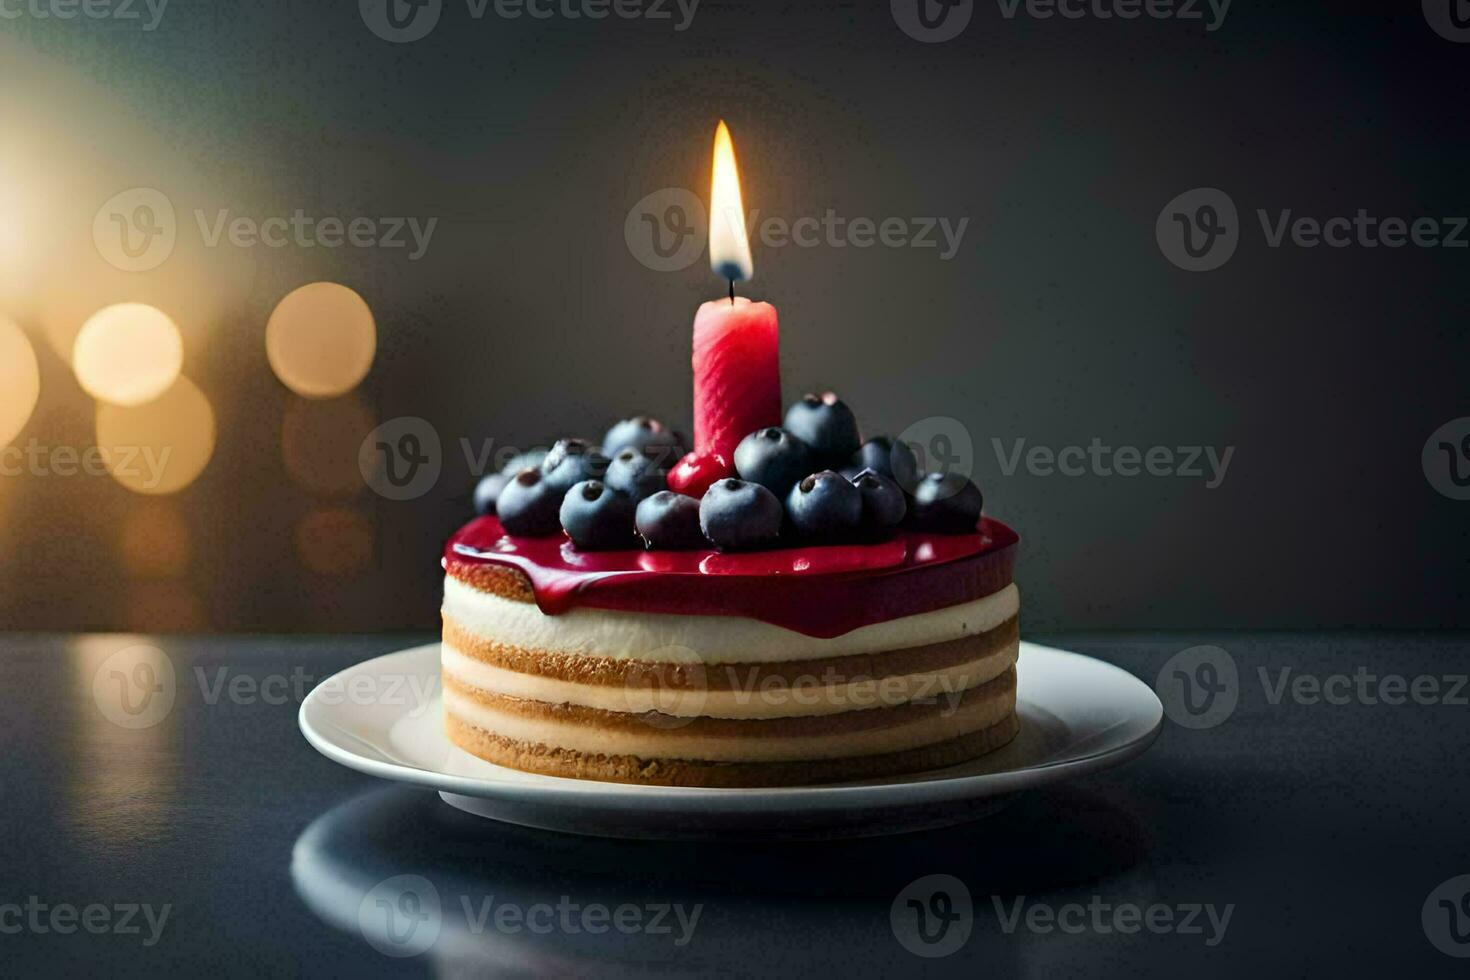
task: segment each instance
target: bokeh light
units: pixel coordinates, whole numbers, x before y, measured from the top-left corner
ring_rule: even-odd
[[[376,330],[373,315],[365,301],[353,290],[333,282],[318,282],[299,287],[281,300],[269,318],[266,331],[266,345],[269,362],[277,377],[291,390],[308,398],[331,398],[353,389],[370,370],[376,351]]]
[[[372,561],[375,543],[373,525],[362,513],[348,508],[321,508],[306,514],[296,525],[294,532],[295,550],[303,566],[315,574],[339,576],[354,574],[369,566]]]
[[[175,492],[192,483],[204,469],[213,454],[216,435],[214,413],[207,398],[187,377],[180,377],[175,385],[160,397],[144,405],[129,407],[106,404],[99,405],[96,417],[97,445],[104,455],[104,462],[114,478],[128,489],[145,494],[165,494]]]
[[[123,567],[131,577],[149,579],[165,579],[182,577],[187,573],[192,557],[192,544],[188,526],[177,507],[167,500],[149,500],[132,506],[121,522],[119,544]]]
[[[182,338],[175,323],[159,309],[142,303],[124,303],[106,307],[91,316],[77,335],[73,350],[72,362],[79,384],[97,400],[121,406],[137,406],[158,398],[171,388],[180,375],[183,361]]]
[[[292,398],[286,407],[282,423],[281,447],[284,464],[292,479],[309,491],[324,496],[346,498],[361,492],[365,485],[358,463],[359,446],[376,425],[374,416],[355,394],[327,401],[312,401]]]
[[[38,364],[34,350],[25,334],[10,320],[0,317],[0,446],[7,445],[19,435],[30,418],[39,397],[40,381]]]

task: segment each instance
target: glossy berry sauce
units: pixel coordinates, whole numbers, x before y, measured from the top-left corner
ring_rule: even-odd
[[[984,517],[973,534],[902,533],[882,543],[807,547],[725,554],[712,551],[577,551],[563,535],[516,537],[505,534],[495,517],[481,517],[464,526],[447,543],[442,564],[451,575],[485,563],[519,569],[531,582],[539,609],[552,616],[577,606],[651,613],[733,616],[756,619],[815,637],[830,638],[867,625],[962,603],[999,591],[1011,583],[1019,536],[1001,522]]]

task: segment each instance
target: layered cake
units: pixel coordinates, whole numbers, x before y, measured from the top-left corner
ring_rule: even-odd
[[[964,477],[921,476],[904,445],[879,438],[842,457],[847,466],[792,477],[843,444],[819,452],[823,437],[787,415],[786,425],[750,434],[735,451],[735,472],[702,488],[665,473],[677,443],[659,444],[662,427],[641,418],[613,429],[601,449],[569,439],[541,459],[517,460],[478,494],[483,515],[462,528],[445,546],[442,669],[447,734],[455,745],[493,763],[547,775],[622,782],[711,787],[792,785],[868,779],[953,765],[991,751],[1014,737],[1019,597],[1012,579],[1018,538],[1006,525],[980,515],[981,496]],[[774,463],[794,453],[801,462],[783,469]],[[675,471],[702,469],[686,459]]]

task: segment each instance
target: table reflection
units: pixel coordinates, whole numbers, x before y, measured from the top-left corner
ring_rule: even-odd
[[[1052,936],[1052,948],[1001,931],[990,897],[1068,892],[1106,879],[1108,893],[1146,899],[1153,892],[1145,834],[1129,806],[1073,787],[1022,796],[1005,810],[982,821],[921,834],[829,842],[727,843],[598,839],[543,832],[482,819],[446,806],[432,791],[388,786],[344,802],[307,826],[292,848],[291,875],[297,895],[321,921],[391,958],[420,959],[442,976],[485,972],[617,975],[743,973],[778,964],[783,975],[808,969],[827,975],[845,969],[909,971],[926,963],[904,948],[889,914],[906,888],[925,875],[947,874],[964,882],[973,897],[972,931],[960,951],[929,963],[946,973],[999,969],[1003,975],[1044,968],[1072,937]]]

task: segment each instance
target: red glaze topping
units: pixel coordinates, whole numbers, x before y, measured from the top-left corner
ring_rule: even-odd
[[[697,615],[726,615],[757,619],[811,636],[830,638],[866,625],[959,604],[999,591],[1011,583],[1019,536],[999,521],[983,517],[975,533],[954,535],[903,532],[889,541],[874,544],[804,547],[733,554],[710,551],[640,551],[581,552],[561,534],[536,538],[507,536],[494,517],[481,517],[462,527],[446,545],[443,562],[447,573],[486,562],[516,568],[529,578],[540,610],[552,616],[577,606],[640,612]]]

